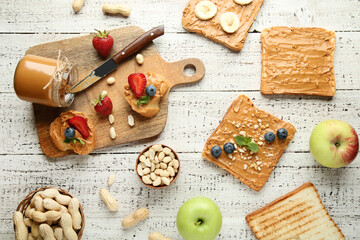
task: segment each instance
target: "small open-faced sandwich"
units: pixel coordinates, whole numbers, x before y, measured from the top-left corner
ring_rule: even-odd
[[[151,118],[155,116],[160,110],[159,103],[161,99],[167,92],[169,87],[167,81],[164,76],[154,73],[149,72],[144,74],[142,73],[137,73],[131,74],[128,78],[128,83],[124,85],[124,92],[125,98],[130,105],[134,111],[138,112],[142,116]]]
[[[88,154],[94,150],[95,146],[95,142],[94,127],[90,119],[84,114],[76,111],[71,110],[63,113],[51,123],[50,128],[50,135],[52,140],[55,145],[59,150],[64,151],[71,150],[78,154],[84,155]]]

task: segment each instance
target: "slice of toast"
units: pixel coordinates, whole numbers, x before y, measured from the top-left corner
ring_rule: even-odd
[[[217,13],[211,20],[201,20],[195,16],[195,6],[202,0],[190,0],[183,12],[182,24],[185,29],[190,32],[195,32],[201,34],[214,41],[222,44],[235,51],[240,51],[243,47],[248,33],[264,1],[265,0],[253,0],[249,5],[240,5],[235,3],[234,0],[209,0],[217,6]],[[240,28],[235,32],[231,34],[224,32],[220,24],[220,16],[227,12],[232,12],[238,15],[240,22]]]
[[[251,100],[246,95],[240,95],[231,105],[220,124],[206,142],[202,155],[206,159],[224,169],[254,190],[258,191],[264,186],[280,158],[295,134],[296,130],[294,126],[266,112],[255,107]],[[256,153],[252,152],[245,147],[240,147],[235,142],[235,136],[240,135],[247,137],[251,137],[252,141],[258,144],[260,150]],[[274,142],[270,143],[264,140],[265,133],[270,132],[276,133],[279,128],[285,128],[288,132],[288,138],[281,140],[276,138]],[[224,143],[233,142],[236,148],[232,154],[227,154],[222,149],[222,154],[217,158],[211,155],[211,150],[213,146],[218,146],[223,149]]]
[[[345,238],[341,231],[332,219],[322,202],[316,189],[313,184],[308,182],[291,192],[275,200],[266,206],[251,213],[246,216],[246,221],[255,235],[260,240],[287,240],[291,239],[304,240],[318,240],[322,239],[331,240],[340,240]]]
[[[157,73],[148,72],[144,73],[146,78],[147,82],[143,92],[143,96],[147,96],[146,89],[149,85],[153,85],[156,89],[156,94],[149,99],[148,103],[142,104],[138,103],[139,98],[135,96],[129,84],[129,83],[124,84],[124,95],[126,100],[134,111],[145,117],[151,118],[158,114],[160,110],[159,103],[161,99],[165,95],[169,88],[168,81],[163,75]]]
[[[58,117],[50,124],[49,133],[52,141],[57,148],[61,151],[66,151],[71,150],[78,154],[82,155],[86,155],[90,153],[95,149],[96,141],[95,133],[93,124],[90,118],[87,117],[84,113],[72,110],[61,113],[59,117]],[[67,127],[69,127],[68,121],[75,116],[79,116],[84,118],[88,126],[89,133],[89,137],[86,139],[83,138],[79,131],[75,130],[75,138],[81,140],[84,144],[79,141],[74,141],[76,142],[71,141],[70,143],[65,143],[65,137],[64,132]]]
[[[261,34],[262,50],[262,69],[261,92],[263,94],[311,95],[324,96],[333,97],[336,91],[334,70],[333,63],[336,39],[335,33],[321,28],[305,28],[283,27],[272,27],[263,30]]]

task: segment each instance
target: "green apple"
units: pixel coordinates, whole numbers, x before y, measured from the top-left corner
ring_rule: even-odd
[[[337,168],[345,166],[351,163],[356,157],[359,150],[359,143],[358,136],[355,130],[347,123],[343,121],[337,120],[327,120],[322,122],[321,122],[314,128],[310,137],[310,151],[313,156],[321,165],[332,168]]]
[[[177,227],[180,234],[185,240],[214,240],[218,235],[220,231],[222,224],[222,216],[219,208],[211,199],[204,197],[195,197],[185,202],[180,208],[177,215]]]

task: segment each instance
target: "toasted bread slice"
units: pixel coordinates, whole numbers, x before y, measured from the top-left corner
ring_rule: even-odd
[[[329,97],[334,96],[336,91],[334,69],[333,65],[336,37],[334,32],[319,28],[305,28],[283,27],[273,27],[263,30],[261,34],[262,50],[262,70],[261,93],[266,94],[308,95],[328,96]]]
[[[314,185],[308,182],[291,192],[279,198],[262,208],[251,213],[246,216],[246,221],[255,235],[260,240],[287,240],[291,239],[304,240],[319,240],[323,239],[330,240],[340,240],[345,238],[341,231],[332,219],[325,208]]]
[[[235,51],[240,51],[243,47],[249,31],[264,1],[265,0],[253,0],[249,5],[240,5],[235,3],[234,0],[211,0],[217,7],[217,13],[212,19],[203,21],[196,17],[195,12],[195,6],[202,0],[190,0],[183,12],[182,24],[185,29],[190,32],[195,32],[201,34],[214,41],[222,44]],[[220,16],[227,12],[232,12],[238,15],[240,22],[240,28],[235,32],[231,34],[224,32],[220,24]]]
[[[71,150],[78,154],[82,155],[86,155],[94,150],[96,144],[95,140],[94,127],[91,120],[87,116],[81,112],[70,110],[71,111],[64,112],[51,123],[49,133],[50,131],[50,136],[53,142],[58,149],[62,151],[66,151]],[[85,140],[82,136],[76,129],[75,138],[82,140],[84,143],[84,145],[79,142],[74,143],[74,142],[69,143],[65,143],[64,140],[65,140],[64,131],[69,126],[68,121],[75,116],[79,116],[84,117],[86,121],[88,126],[90,136]]]
[[[224,169],[254,190],[258,191],[264,186],[280,158],[295,134],[296,130],[294,126],[266,112],[255,107],[251,100],[244,95],[240,95],[231,105],[220,124],[206,142],[202,155],[206,159]],[[234,142],[237,135],[241,135],[245,137],[251,137],[252,140],[259,145],[259,150],[256,154],[244,147],[240,147]],[[227,154],[222,149],[222,154],[217,158],[211,155],[211,150],[214,145],[223,148],[224,144],[229,142],[233,142],[236,148],[232,154]],[[270,132],[276,133],[279,128],[285,128],[288,132],[287,138],[282,140],[276,138],[274,142],[270,143],[264,140],[265,133]]]
[[[154,85],[156,89],[156,94],[150,99],[148,103],[143,105],[141,104],[137,104],[138,99],[135,95],[131,89],[129,84],[127,82],[124,86],[124,93],[126,101],[130,104],[131,108],[142,116],[150,118],[155,116],[160,110],[159,105],[161,98],[165,95],[169,88],[168,81],[163,75],[150,72],[144,74],[147,80],[146,86]],[[144,88],[144,96],[147,95]]]

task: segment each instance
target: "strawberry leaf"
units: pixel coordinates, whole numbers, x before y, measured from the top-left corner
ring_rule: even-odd
[[[105,32],[107,31],[105,29],[104,32],[100,32],[102,31],[95,29],[94,30],[98,32],[94,34],[97,36],[95,37],[103,38],[107,38],[107,37],[109,33]]]
[[[92,106],[96,106],[98,103],[101,107],[102,106],[102,102],[106,95],[101,92],[98,97],[99,98],[97,98],[94,100],[90,102],[94,105]]]

